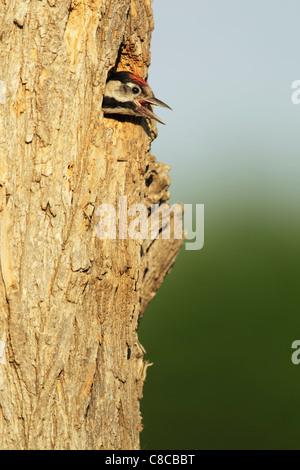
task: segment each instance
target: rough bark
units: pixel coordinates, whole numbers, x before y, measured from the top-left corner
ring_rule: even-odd
[[[101,110],[102,98],[108,72],[112,70],[130,70],[146,78],[150,57],[150,39],[153,26],[151,0],[0,0],[0,82],[6,86],[5,100],[0,101],[0,339],[0,449],[138,449],[141,428],[140,403],[147,365],[143,360],[143,349],[138,340],[137,329],[140,317],[174,261],[183,240],[100,240],[96,234],[96,209],[102,202],[117,206],[119,196],[128,196],[128,206],[134,203],[152,204],[168,199],[168,166],[155,161],[150,152],[151,142],[156,135],[156,127],[148,121],[135,118],[105,118]]]

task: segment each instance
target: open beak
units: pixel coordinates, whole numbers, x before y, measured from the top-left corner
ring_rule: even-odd
[[[136,112],[143,116],[148,117],[155,120],[160,123],[165,125],[165,123],[154,114],[151,109],[149,105],[155,105],[163,107],[171,110],[171,108],[166,104],[158,99],[154,97],[148,97],[150,98],[145,98],[141,100],[135,100],[136,108]]]

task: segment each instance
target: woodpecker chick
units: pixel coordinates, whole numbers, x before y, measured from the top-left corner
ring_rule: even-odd
[[[140,116],[147,117],[155,120],[165,125],[165,123],[161,120],[152,112],[151,105],[156,105],[171,109],[170,107],[163,102],[155,98],[154,94],[147,82],[140,77],[128,72],[124,71],[114,73],[108,78],[104,94],[103,103],[102,107],[105,114],[118,114]]]

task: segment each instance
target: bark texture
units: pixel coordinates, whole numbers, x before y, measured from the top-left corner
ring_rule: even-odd
[[[130,70],[146,78],[150,59],[150,39],[153,26],[151,0],[0,0],[0,127],[0,449],[138,449],[141,428],[140,403],[147,365],[143,360],[143,349],[138,340],[137,329],[140,317],[174,262],[182,240],[101,240],[96,236],[97,208],[102,203],[117,205],[119,196],[127,196],[128,206],[134,203],[152,204],[168,199],[169,167],[156,161],[150,151],[151,142],[156,135],[156,126],[145,120],[104,118],[101,108],[107,74],[111,70]]]

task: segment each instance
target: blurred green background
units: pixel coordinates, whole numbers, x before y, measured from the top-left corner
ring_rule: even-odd
[[[300,337],[299,305],[300,165],[300,107],[291,103],[292,82],[300,78],[300,4],[296,1],[187,0],[155,0],[153,4],[155,19],[152,47],[152,62],[148,81],[158,97],[170,105],[175,111],[160,110],[156,112],[168,125],[159,127],[159,137],[152,145],[152,154],[172,167],[171,202],[205,204],[205,245],[201,251],[181,251],[173,269],[147,310],[139,328],[139,338],[147,351],[146,358],[155,364],[148,370],[142,403],[144,429],[141,439],[143,449],[300,449],[300,367],[291,362],[291,343]]]

